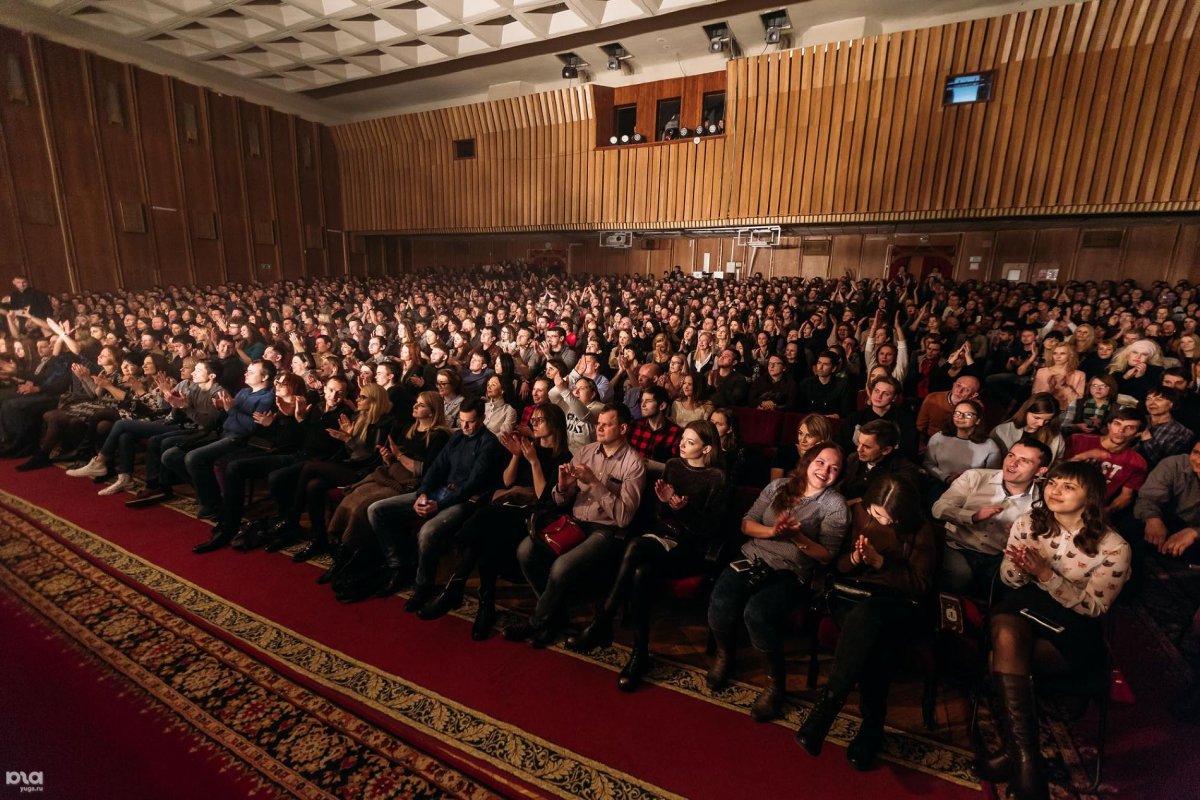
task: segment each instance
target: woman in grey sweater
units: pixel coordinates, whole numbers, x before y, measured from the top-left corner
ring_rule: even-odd
[[[736,635],[743,621],[766,666],[767,684],[751,708],[751,716],[757,721],[770,721],[781,713],[786,686],[783,634],[790,612],[807,597],[810,579],[818,564],[829,564],[840,551],[849,525],[849,513],[844,498],[831,488],[838,480],[844,458],[838,446],[828,441],[812,446],[789,476],[769,483],[743,520],[742,531],[748,538],[741,548],[742,560],[733,562],[718,578],[711,597],[708,619],[717,650],[707,677],[708,688],[716,690],[725,684],[732,670]]]

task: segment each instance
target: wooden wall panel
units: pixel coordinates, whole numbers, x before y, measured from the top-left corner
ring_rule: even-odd
[[[197,89],[211,146],[210,152],[214,196],[220,220],[220,237],[223,259],[220,264],[196,264],[197,280],[202,283],[214,283],[223,280],[243,281],[251,279],[257,264],[251,245],[252,219],[247,205],[246,192],[247,179],[243,167],[244,142],[238,112],[238,101],[234,98]]]
[[[329,274],[324,228],[325,229],[322,194],[322,167],[318,125],[298,118],[295,122],[295,171],[298,194],[301,231],[300,240],[303,251],[303,268],[301,274],[319,276]]]
[[[272,182],[272,195],[279,255],[278,270],[273,277],[295,278],[305,275],[304,236],[301,216],[294,134],[289,116],[268,109],[267,114],[270,142],[270,166]]]
[[[240,127],[240,148],[246,208],[246,217],[250,232],[251,250],[251,275],[240,279],[276,280],[283,276],[280,248],[281,226],[276,216],[272,163],[273,140],[269,119],[269,109],[243,100],[236,100],[237,116]]]
[[[669,92],[700,98],[699,82],[719,80],[706,75],[611,89],[577,87],[526,97],[339,126],[335,130],[349,230],[496,232],[539,229],[674,228],[961,218],[1200,211],[1200,111],[1195,76],[1200,73],[1199,4],[1185,0],[1096,0],[731,60],[725,73],[727,134],[694,144],[679,143],[597,148],[598,139],[612,128],[611,107],[636,101],[642,133],[652,133],[652,103]],[[942,106],[945,77],[967,71],[994,71],[994,96],[988,103]],[[470,135],[477,138],[477,158],[450,171],[450,139]],[[432,197],[436,202],[413,204],[413,197]]]
[[[48,142],[42,120],[45,109],[41,81],[34,63],[31,42],[13,31],[0,27],[0,53],[6,71],[10,55],[15,56],[24,98],[11,100],[6,90],[0,97],[0,136],[2,147],[0,165],[12,187],[8,202],[16,209],[10,218],[15,224],[18,234],[4,250],[5,263],[12,273],[25,272],[39,287],[52,292],[68,290],[77,284],[73,262],[66,246],[61,208],[61,193],[56,190],[58,179],[49,155]],[[36,264],[30,260],[30,254],[36,254]]]
[[[64,210],[68,219],[73,257],[80,283],[85,286],[119,287],[123,285],[117,266],[115,235],[111,221],[110,205],[99,163],[100,153],[92,124],[84,52],[43,40],[38,51],[43,68],[46,108],[54,123],[50,128],[52,153],[59,170]]]
[[[182,190],[182,173],[179,165],[169,78],[140,69],[132,68],[133,94],[136,101],[136,123],[145,182],[150,232],[154,240],[159,280],[165,284],[189,284],[194,282],[193,258],[216,259],[215,240],[197,240],[189,242],[189,225]]]
[[[110,219],[108,226],[113,232],[121,278],[133,286],[145,286],[159,283],[157,254],[151,228],[144,174],[136,128],[136,112],[127,68],[115,62],[89,55],[87,61],[93,129],[96,133],[100,155],[98,163],[107,190]]]

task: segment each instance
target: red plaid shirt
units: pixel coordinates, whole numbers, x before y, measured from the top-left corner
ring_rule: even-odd
[[[647,419],[639,419],[633,423],[629,437],[629,444],[647,460],[663,462],[678,455],[679,443],[682,433],[682,428],[669,420],[665,420],[664,424],[657,430],[652,429]]]

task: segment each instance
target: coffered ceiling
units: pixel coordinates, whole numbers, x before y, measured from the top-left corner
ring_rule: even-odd
[[[722,69],[728,53],[710,53],[703,23],[725,22],[746,53],[765,50],[762,14],[783,8],[793,26],[782,46],[835,40],[1054,3],[1031,0],[813,0],[782,6],[759,0],[338,0],[3,0],[0,22],[23,29],[323,121],[334,122],[481,99],[493,83],[519,82],[528,92],[562,85],[560,51],[577,52],[590,66],[582,75],[611,85]],[[614,43],[617,36],[632,56],[624,70],[609,74],[600,45]]]

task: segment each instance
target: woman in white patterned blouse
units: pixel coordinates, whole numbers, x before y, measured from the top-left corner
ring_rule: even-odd
[[[1041,497],[1030,512],[1013,522],[1000,571],[1001,580],[1013,589],[992,608],[993,680],[998,702],[996,713],[1005,745],[995,756],[981,752],[976,771],[987,781],[1007,781],[1017,798],[1046,798],[1048,790],[1039,752],[1036,704],[1031,673],[1035,657],[1039,666],[1079,674],[1104,663],[1104,646],[1100,617],[1108,611],[1129,576],[1131,549],[1109,524],[1104,514],[1105,483],[1098,465],[1086,462],[1062,462],[1049,472]]]

